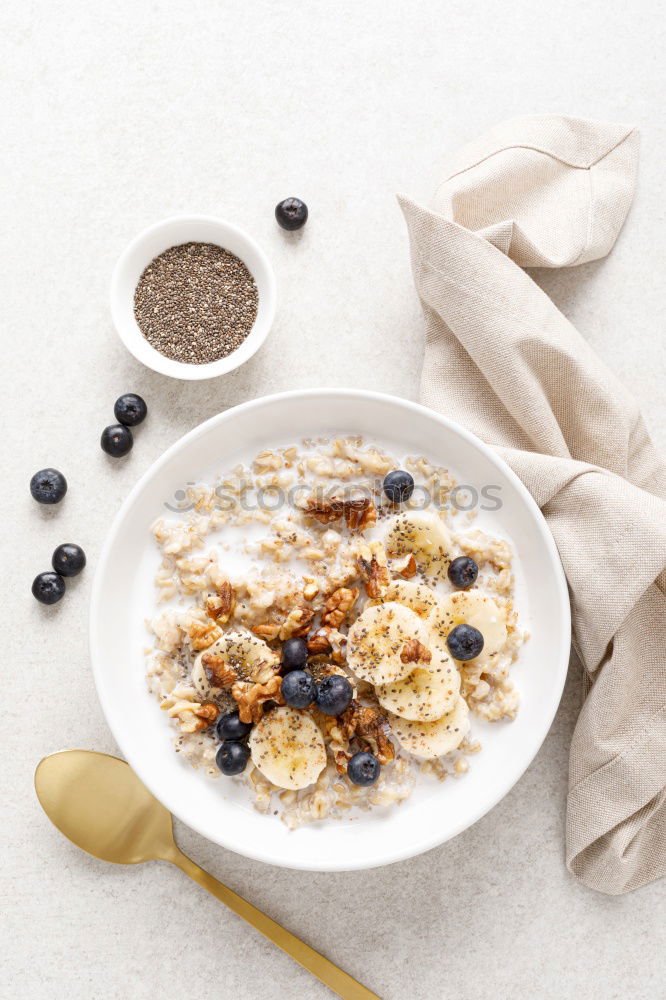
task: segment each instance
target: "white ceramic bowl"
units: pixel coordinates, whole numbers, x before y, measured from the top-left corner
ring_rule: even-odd
[[[137,483],[116,517],[98,563],[91,604],[90,637],[93,670],[103,710],[122,753],[153,794],[177,817],[206,837],[236,852],[277,865],[315,870],[343,870],[381,865],[423,852],[460,833],[492,808],[521,776],[542,744],[556,711],[566,676],[570,640],[569,597],[557,550],[542,515],[523,485],[493,451],[464,429],[429,410],[408,401],[369,392],[327,389],[295,392],[254,400],[209,419],[172,446]],[[352,821],[322,821],[290,832],[277,816],[259,814],[251,806],[247,789],[223,778],[214,780],[199,772],[173,751],[173,729],[146,688],[144,650],[148,642],[145,619],[155,613],[153,578],[160,559],[149,527],[187,482],[205,480],[268,447],[332,433],[350,432],[393,446],[397,454],[423,454],[445,466],[466,485],[498,487],[503,506],[493,516],[492,528],[509,537],[514,545],[519,621],[532,632],[511,672],[523,700],[514,722],[489,724],[473,720],[472,732],[484,745],[462,781],[420,781],[413,795],[399,807],[373,809]]]
[[[276,306],[276,283],[273,270],[264,252],[248,234],[227,222],[212,217],[195,215],[169,218],[144,230],[130,243],[117,262],[111,279],[110,300],[113,322],[122,341],[130,352],[143,364],[159,373],[179,379],[200,380],[215,377],[232,371],[249,359],[263,344],[272,325]],[[133,305],[134,293],[143,270],[158,255],[170,247],[191,241],[214,243],[233,253],[243,261],[254,278],[258,292],[258,311],[252,329],[241,345],[227,357],[205,364],[187,364],[167,358],[150,345],[141,332],[135,318]]]

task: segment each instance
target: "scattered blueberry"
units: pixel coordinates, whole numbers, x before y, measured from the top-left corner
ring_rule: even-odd
[[[103,450],[109,455],[115,458],[124,456],[132,449],[133,443],[133,438],[131,430],[127,427],[121,424],[107,426],[102,433],[100,443]]]
[[[446,639],[446,643],[450,653],[456,660],[463,661],[471,660],[479,656],[483,649],[484,641],[482,633],[474,627],[467,624],[460,624],[452,629]]]
[[[216,765],[223,774],[229,776],[239,774],[244,771],[251,752],[246,745],[242,743],[234,741],[226,741],[221,743],[216,754]]]
[[[44,504],[56,504],[62,500],[67,490],[67,482],[64,476],[57,470],[53,468],[46,468],[34,474],[30,482],[30,490],[33,497],[37,502]]]
[[[317,706],[322,713],[333,716],[339,715],[348,708],[353,698],[353,689],[349,680],[341,675],[334,674],[323,679],[317,688],[316,697]]]
[[[241,741],[248,736],[252,728],[251,723],[245,723],[240,721],[238,711],[232,711],[221,716],[216,723],[216,733],[218,738],[223,741]]]
[[[43,604],[50,605],[57,603],[63,596],[65,592],[65,581],[61,575],[55,572],[49,572],[40,573],[34,580],[32,586],[32,593],[35,598]]]
[[[368,786],[374,784],[378,779],[380,772],[380,763],[372,753],[365,751],[355,753],[348,763],[347,772],[349,779],[355,784],[361,786]]]
[[[77,575],[82,571],[86,564],[86,559],[84,551],[77,545],[72,543],[64,543],[56,548],[52,557],[52,563],[53,569],[63,577],[73,577]]]
[[[472,558],[463,556],[453,559],[448,568],[448,577],[451,583],[456,587],[460,589],[467,589],[474,584],[478,576],[478,565]]]
[[[299,709],[307,708],[315,700],[316,686],[312,677],[304,671],[296,669],[286,674],[281,683],[281,692],[286,704]]]
[[[296,197],[291,197],[284,200],[277,205],[275,210],[275,214],[278,224],[284,229],[289,231],[300,229],[306,222],[308,218],[308,209],[306,204]]]
[[[414,488],[414,479],[406,470],[395,470],[387,474],[383,482],[383,491],[390,502],[396,504],[407,501],[412,495]]]
[[[132,427],[141,423],[145,418],[147,414],[147,405],[142,397],[133,393],[128,393],[119,397],[114,404],[114,414],[119,423]]]
[[[289,638],[284,644],[282,648],[282,666],[285,671],[297,670],[301,670],[305,667],[308,656],[308,650],[306,641],[302,638]]]

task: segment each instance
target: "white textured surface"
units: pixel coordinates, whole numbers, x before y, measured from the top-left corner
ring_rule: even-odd
[[[3,137],[0,154],[5,195],[0,236],[3,264],[4,413],[11,426],[5,461],[3,683],[4,918],[3,981],[10,996],[86,999],[225,997],[260,1000],[331,995],[166,864],[119,870],[86,857],[57,836],[37,807],[30,783],[41,755],[70,745],[114,751],[94,693],[86,648],[87,599],[97,552],[111,516],[138,475],[180,434],[225,406],[271,391],[315,384],[366,386],[415,398],[421,351],[421,328],[395,190],[428,199],[444,154],[505,116],[552,111],[638,123],[644,133],[638,195],[618,247],[607,261],[537,278],[641,400],[660,447],[666,447],[663,265],[666,249],[664,225],[663,18],[658,0],[644,0],[639,12],[603,3],[513,4],[342,2],[334,4],[243,0],[94,4],[16,4],[2,14]],[[663,883],[618,900],[598,896],[579,886],[564,870],[562,841],[568,743],[582,692],[575,667],[558,718],[538,758],[516,788],[492,813],[460,838],[416,860],[367,873],[327,875],[284,872],[240,859],[179,828],[179,842],[194,858],[390,1000],[599,997],[643,1000],[663,988],[657,937],[665,913]],[[272,257],[279,281],[279,316],[270,342],[243,370],[217,381],[183,385],[145,372],[123,351],[110,326],[106,288],[115,257],[140,227],[181,210],[217,213],[248,228]],[[90,567],[57,608],[45,611],[30,598],[29,583],[63,540],[77,540],[88,552]],[[114,464],[99,451],[98,438],[118,393],[141,391],[151,408],[129,461]],[[47,463],[64,469],[71,489],[61,509],[43,512],[28,497],[28,476]],[[303,234],[287,237],[273,224],[273,205],[293,193],[309,203],[312,217]]]

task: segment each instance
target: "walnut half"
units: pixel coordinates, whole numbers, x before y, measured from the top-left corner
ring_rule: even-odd
[[[326,602],[321,621],[322,626],[328,626],[338,629],[344,621],[347,614],[351,609],[359,596],[359,592],[358,588],[343,588],[335,589]]]
[[[365,583],[368,596],[372,599],[379,599],[390,582],[390,576],[387,563],[386,553],[381,542],[376,541],[368,544],[364,544],[360,550],[357,560],[360,574]]]
[[[226,624],[229,620],[233,612],[235,603],[234,591],[230,583],[225,581],[218,586],[215,594],[209,595],[206,601],[206,611],[209,617],[219,624]]]
[[[203,650],[208,648],[221,637],[222,631],[217,625],[209,621],[206,625],[195,621],[190,625],[188,630],[191,648],[197,651]]]
[[[285,705],[281,692],[282,677],[276,674],[263,684],[238,681],[233,685],[231,690],[232,696],[238,705],[239,717],[242,722],[255,724],[261,719],[264,710],[263,706],[266,701],[274,701],[279,705]]]
[[[345,499],[335,497],[325,498],[314,495],[306,500],[305,513],[313,517],[324,525],[343,518],[349,530],[362,530],[376,521],[377,515],[376,509],[371,499],[366,497]]]
[[[402,663],[430,663],[432,659],[432,655],[429,649],[422,644],[418,639],[410,639],[404,646],[400,655],[400,659]]]
[[[213,686],[221,688],[229,686],[239,679],[236,671],[222,655],[210,652],[204,652],[202,656],[201,661],[206,677]]]
[[[395,754],[393,745],[387,734],[388,720],[378,709],[371,706],[363,706],[355,698],[346,710],[339,718],[341,730],[349,740],[355,738],[368,744],[380,763],[385,764],[394,759]]]

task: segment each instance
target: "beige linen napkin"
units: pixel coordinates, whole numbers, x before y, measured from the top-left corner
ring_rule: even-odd
[[[666,874],[666,466],[651,443],[635,400],[522,268],[570,266],[604,256],[615,242],[633,196],[639,136],[626,126],[549,116],[509,120],[459,152],[447,169],[432,212],[401,198],[410,236],[415,284],[423,305],[427,333],[422,388],[423,402],[467,426],[496,448],[530,490],[543,511],[558,546],[570,586],[575,646],[588,674],[589,689],[571,745],[565,855],[569,869],[587,885],[612,895],[625,892]]]

